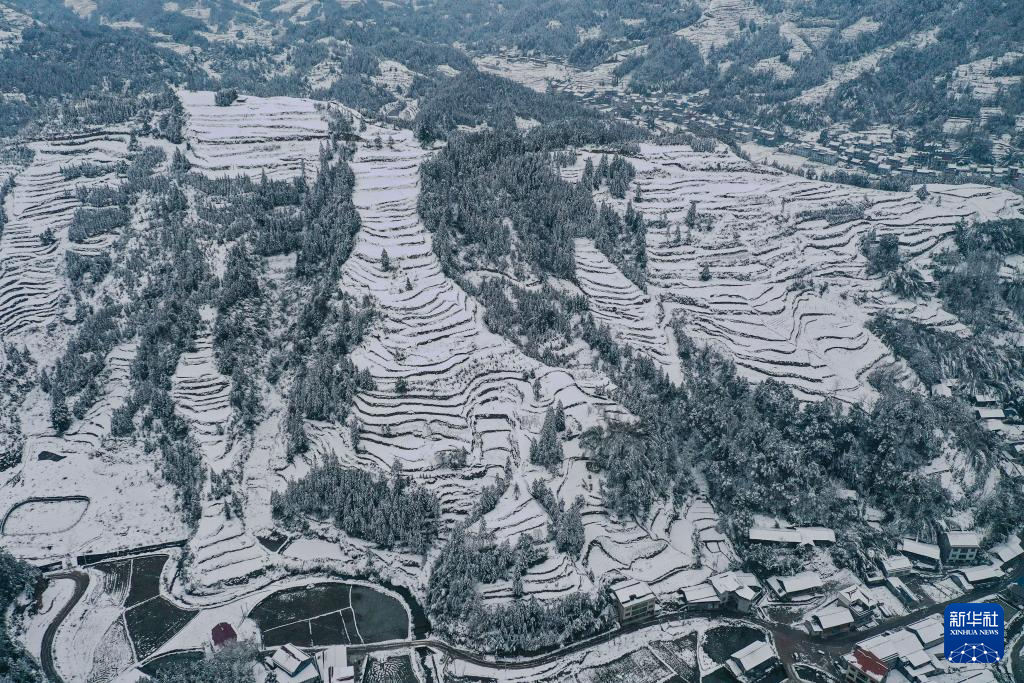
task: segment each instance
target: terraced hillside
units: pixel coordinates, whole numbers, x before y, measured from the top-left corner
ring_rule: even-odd
[[[76,135],[56,136],[31,144],[35,156],[30,166],[18,175],[5,203],[6,223],[0,241],[0,334],[9,339],[20,339],[28,326],[44,326],[59,317],[66,285],[59,274],[67,249],[90,253],[104,249],[112,239],[111,235],[98,236],[73,245],[68,238],[67,229],[81,203],[74,194],[78,187],[94,187],[113,183],[116,163],[125,157],[129,137],[126,132],[101,130]],[[89,168],[88,175],[78,175],[77,168]]]
[[[313,175],[317,167],[321,146],[328,138],[327,122],[312,100],[287,97],[264,98],[243,96],[226,106],[217,106],[214,102],[215,93],[208,91],[181,91],[179,95],[188,117],[187,140],[188,158],[193,167],[212,177],[234,176],[240,173],[256,178],[265,172],[270,180],[295,176],[303,166]]]
[[[964,327],[933,301],[917,302],[899,298],[882,289],[881,277],[868,277],[858,241],[869,231],[897,235],[901,254],[921,263],[947,241],[958,222],[1021,216],[1024,202],[1013,193],[979,185],[930,186],[924,201],[911,192],[880,192],[809,180],[745,162],[721,147],[715,153],[697,153],[684,146],[669,147],[642,145],[640,156],[631,160],[637,171],[635,183],[644,200],[635,207],[650,217],[664,216],[670,223],[666,234],[647,233],[649,293],[661,309],[659,324],[681,315],[693,337],[722,346],[754,380],[772,377],[790,384],[805,399],[832,395],[855,402],[872,395],[865,378],[872,369],[894,361],[885,346],[864,327],[871,314],[882,309],[955,332]],[[704,224],[685,225],[693,202]],[[564,174],[575,179],[583,169],[583,157]],[[625,209],[625,200],[613,200],[603,190],[597,198]]]
[[[382,130],[378,133],[394,140],[393,147],[360,146],[352,163],[356,178],[354,201],[362,217],[362,228],[343,273],[344,288],[355,295],[370,294],[379,305],[382,323],[352,356],[356,365],[371,371],[378,388],[357,397],[356,414],[362,426],[357,460],[362,466],[386,469],[396,460],[408,472],[439,490],[446,513],[469,512],[483,482],[480,475],[499,473],[509,461],[518,469],[524,466],[531,437],[537,433],[544,410],[558,401],[578,428],[593,425],[609,414],[620,414],[622,409],[594,394],[602,378],[544,366],[524,355],[508,341],[487,331],[478,304],[444,275],[431,247],[431,237],[415,212],[420,164],[427,154],[406,131]],[[469,452],[467,478],[439,466],[438,454],[461,448]],[[529,376],[540,380],[540,394],[534,397]],[[381,255],[386,250],[390,262],[387,270],[383,267]],[[366,135],[371,138],[379,132],[371,126]],[[399,392],[399,380],[407,387]]]
[[[387,470],[394,463],[439,495],[446,520],[456,521],[474,509],[482,488],[510,468],[511,481],[494,510],[484,514],[484,522],[499,540],[515,541],[524,533],[543,535],[550,517],[528,492],[534,479],[545,480],[567,503],[584,496],[583,516],[587,550],[580,562],[553,551],[546,561],[523,573],[523,593],[550,599],[593,588],[588,568],[598,576],[625,576],[651,581],[656,591],[669,593],[704,580],[708,569],[693,569],[701,556],[705,567],[716,566],[715,549],[706,548],[699,537],[703,524],[689,518],[675,519],[669,506],[659,507],[650,520],[613,520],[603,503],[598,476],[587,469],[585,458],[573,440],[567,446],[567,462],[552,476],[526,457],[546,409],[558,402],[563,405],[571,435],[611,418],[630,419],[623,409],[596,392],[608,379],[586,367],[567,369],[547,367],[524,355],[516,346],[486,330],[478,303],[443,274],[431,246],[431,238],[416,213],[419,165],[428,155],[408,133],[370,126],[363,137],[394,139],[391,146],[360,145],[351,164],[356,176],[354,200],[363,222],[353,252],[344,269],[343,286],[354,295],[371,294],[383,321],[353,354],[355,364],[372,372],[377,389],[357,396],[355,412],[360,424],[359,444],[352,463],[364,468]],[[597,317],[611,318],[620,306],[631,311],[612,330],[671,369],[670,348],[653,303],[596,251],[583,241],[579,254],[581,287],[590,297]],[[481,587],[486,602],[511,600],[512,583],[500,582]],[[468,452],[467,467],[451,471],[441,463],[441,454],[461,448]],[[382,263],[382,252],[388,252],[387,270]]]

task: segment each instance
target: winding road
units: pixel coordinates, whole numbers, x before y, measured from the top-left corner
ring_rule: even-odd
[[[46,629],[43,636],[41,646],[41,665],[48,680],[57,683],[63,683],[63,680],[57,671],[53,659],[53,644],[57,631],[63,622],[82,597],[89,585],[89,576],[86,572],[69,571],[49,575],[46,580],[62,579],[67,578],[72,580],[75,585],[73,594],[66,604],[60,609]]]

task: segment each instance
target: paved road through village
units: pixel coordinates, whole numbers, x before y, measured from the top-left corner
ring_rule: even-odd
[[[926,606],[900,617],[888,620],[871,628],[829,636],[815,636],[793,627],[744,614],[725,611],[675,611],[665,612],[625,624],[615,629],[543,654],[513,659],[503,659],[470,651],[437,639],[412,639],[365,645],[349,645],[349,652],[364,653],[418,647],[429,647],[455,658],[486,667],[514,670],[526,669],[550,663],[564,656],[608,642],[620,636],[650,627],[693,619],[724,616],[762,627],[772,634],[781,659],[789,676],[796,681],[793,665],[797,654],[808,655],[814,652],[822,652],[831,657],[837,657],[852,650],[855,643],[890,630],[900,628],[931,615],[944,612],[946,606],[951,603],[976,601],[1000,591],[1024,577],[1024,562],[1019,561],[1014,568],[999,584],[977,589],[951,600]],[[42,666],[47,676],[58,683],[63,683],[53,663],[52,645],[58,628],[83,595],[89,583],[89,575],[79,570],[52,574],[49,578],[72,578],[75,582],[75,591],[71,599],[58,613],[44,634],[42,645]],[[1024,681],[1024,666],[1020,642],[1012,654],[1012,665],[1018,680]]]

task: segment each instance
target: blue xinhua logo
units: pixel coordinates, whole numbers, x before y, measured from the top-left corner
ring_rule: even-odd
[[[1002,606],[994,603],[960,603],[947,606],[945,610],[944,637],[944,650],[946,660],[953,664],[993,664],[1003,659],[1005,646],[1004,631],[1004,615]]]

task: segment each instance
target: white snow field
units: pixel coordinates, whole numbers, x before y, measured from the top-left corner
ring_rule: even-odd
[[[42,327],[55,320],[61,312],[61,295],[66,289],[61,276],[65,251],[70,248],[85,250],[109,240],[110,236],[99,236],[82,245],[69,245],[66,229],[81,204],[75,195],[76,186],[89,187],[115,183],[115,164],[127,154],[128,133],[103,130],[55,137],[28,145],[36,152],[32,163],[16,177],[16,182],[5,201],[7,223],[0,238],[0,336],[12,341],[22,338],[27,327]],[[110,173],[91,178],[82,177],[67,181],[61,173],[61,167],[71,167],[84,163],[109,167]],[[51,244],[42,239],[49,229],[55,238]]]
[[[319,164],[320,148],[328,140],[328,122],[313,100],[290,97],[263,98],[243,95],[229,106],[214,105],[214,93],[209,91],[181,91],[177,92],[189,117],[186,132],[187,156],[194,169],[212,177],[246,175],[255,179],[265,172],[269,179],[289,179],[299,174],[304,163],[308,177],[314,177]]]
[[[689,147],[642,145],[640,157],[631,159],[644,200],[635,207],[650,218],[665,217],[670,223],[669,235],[648,233],[648,289],[655,306],[664,309],[657,322],[664,325],[681,314],[692,337],[727,350],[742,370],[753,379],[775,378],[791,385],[802,399],[831,395],[853,402],[873,395],[865,376],[880,364],[894,362],[890,352],[864,326],[873,312],[883,309],[956,331],[963,329],[959,322],[932,302],[914,303],[883,291],[880,278],[867,276],[858,238],[870,230],[898,235],[902,255],[918,260],[939,248],[958,222],[1022,216],[1024,201],[1012,193],[981,185],[928,185],[929,196],[922,202],[911,192],[882,192],[810,180],[746,162],[721,147],[714,153],[695,153]],[[687,230],[684,222],[691,201],[697,201],[697,211],[713,223],[711,231]],[[598,315],[604,304],[593,297],[586,250],[582,251],[581,283]],[[838,207],[853,212],[835,225],[811,212]],[[562,172],[567,178],[578,178],[587,154]],[[602,189],[596,198],[624,210],[625,200],[614,200]],[[702,282],[699,274],[706,263],[711,279]],[[679,225],[683,238],[676,244],[674,226]],[[588,156],[597,164],[599,153]]]

